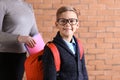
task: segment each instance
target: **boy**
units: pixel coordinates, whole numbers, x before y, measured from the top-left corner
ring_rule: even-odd
[[[54,58],[49,48],[46,45],[44,52],[43,58],[44,72],[44,80],[88,80],[87,70],[86,69],[84,55],[83,56],[81,61],[80,59],[80,55],[79,50],[78,43],[75,36],[74,35],[75,31],[79,28],[79,22],[78,18],[79,14],[77,12],[75,8],[67,6],[64,6],[60,7],[57,11],[56,16],[56,20],[55,24],[59,31],[58,31],[56,36],[54,38],[52,42],[56,45],[60,54],[61,63],[60,67],[60,71],[58,72],[56,72],[55,64],[54,62]]]

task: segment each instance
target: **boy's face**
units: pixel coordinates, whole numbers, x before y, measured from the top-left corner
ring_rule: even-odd
[[[67,12],[63,12],[60,16],[58,20],[57,20],[55,24],[56,24],[56,26],[59,30],[60,31],[60,35],[64,38],[68,37],[72,37],[74,33],[79,26],[79,24],[77,16],[75,12],[71,11],[65,11]]]

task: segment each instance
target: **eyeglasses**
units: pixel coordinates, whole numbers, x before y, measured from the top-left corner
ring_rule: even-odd
[[[74,25],[77,24],[78,20],[79,19],[72,18],[68,19],[62,18],[60,18],[56,21],[61,25],[66,25],[68,22],[70,25]]]

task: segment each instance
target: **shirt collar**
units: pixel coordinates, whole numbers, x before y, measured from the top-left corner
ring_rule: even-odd
[[[72,38],[71,42],[69,42],[64,39],[62,39],[66,42],[64,43],[71,44],[76,44],[74,38]]]

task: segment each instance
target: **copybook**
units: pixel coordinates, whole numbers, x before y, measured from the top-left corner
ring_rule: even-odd
[[[33,38],[34,39],[36,43],[35,47],[32,48],[26,45],[24,46],[26,47],[28,52],[30,55],[38,53],[40,51],[44,48],[45,44],[41,35],[39,34],[41,33],[34,35]]]

